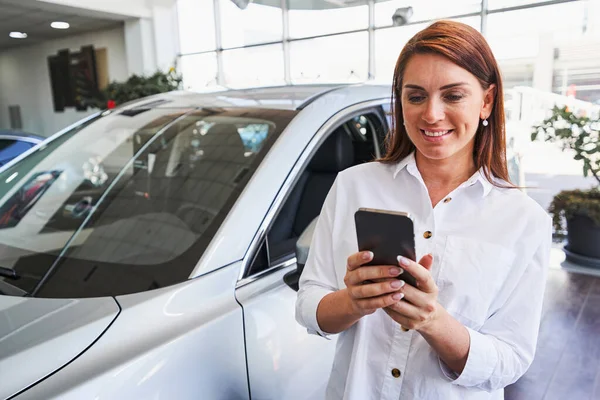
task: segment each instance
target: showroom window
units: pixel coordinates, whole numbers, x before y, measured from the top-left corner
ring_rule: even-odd
[[[581,60],[578,54],[597,54],[600,48],[600,1],[583,0],[525,1],[511,0],[425,0],[421,1],[399,0],[310,1],[302,0],[208,0],[201,2],[193,0],[179,0],[181,51],[181,69],[186,90],[212,91],[217,89],[316,83],[353,83],[371,80],[387,84],[391,83],[394,66],[401,49],[410,37],[437,19],[457,20],[483,31],[499,63],[507,87],[528,86],[541,90],[566,94],[569,87],[577,86],[576,95],[588,101],[600,101],[600,68],[590,55]]]
[[[215,27],[214,10],[212,1],[182,0],[178,0],[177,5],[179,32],[180,50],[182,54],[194,53],[204,51],[216,49],[215,34]]]
[[[185,57],[181,57],[180,69],[183,77],[183,85],[185,90],[202,91],[208,91],[212,88],[217,88],[217,76],[218,74],[216,52],[211,52],[209,53],[189,55]]]
[[[366,32],[338,35],[292,42],[290,50],[291,78],[293,83],[329,82],[360,82],[368,79],[368,36]]]
[[[408,22],[417,22],[428,21],[436,19],[481,12],[481,1],[477,0],[455,0],[451,1],[443,0],[422,0],[418,1],[410,0],[390,0],[392,1],[377,2],[375,5],[375,25],[378,27],[393,26],[393,16],[398,9],[406,9],[410,7],[411,11],[403,11],[410,13],[410,18]]]
[[[287,0],[289,19],[289,33],[291,38],[299,38],[346,32],[364,29],[368,29],[368,18],[369,12],[366,0],[353,2],[352,6],[335,6],[336,2],[332,2],[320,1],[314,2],[302,0]],[[306,5],[312,5],[315,8],[309,9]]]
[[[219,4],[221,27],[220,33],[222,40],[221,47],[226,48],[240,47],[249,45],[273,42],[277,42],[282,40],[282,9],[279,7],[274,7],[250,2],[243,11],[230,0],[219,0]]]
[[[284,85],[284,61],[282,55],[282,44],[275,44],[231,50],[227,50],[223,52],[223,65],[225,86],[233,88],[238,88],[264,86]]]

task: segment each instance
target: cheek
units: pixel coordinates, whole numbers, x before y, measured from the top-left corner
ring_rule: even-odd
[[[479,125],[479,109],[476,105],[468,104],[464,104],[455,108],[452,113],[454,119],[457,126],[461,126],[464,132],[469,135],[474,135]]]

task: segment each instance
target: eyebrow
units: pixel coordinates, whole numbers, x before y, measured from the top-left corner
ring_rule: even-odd
[[[440,87],[440,90],[443,90],[460,86],[467,85],[469,84],[465,82],[457,82]],[[403,86],[405,87],[403,88],[410,89],[414,89],[426,91],[424,88],[417,85],[411,84],[407,84]]]

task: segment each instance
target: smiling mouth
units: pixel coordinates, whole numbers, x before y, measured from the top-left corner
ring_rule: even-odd
[[[420,129],[421,133],[428,137],[434,138],[439,137],[445,136],[453,132],[453,129],[447,130],[431,131]]]

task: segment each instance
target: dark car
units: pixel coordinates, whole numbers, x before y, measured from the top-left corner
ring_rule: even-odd
[[[28,150],[44,140],[44,137],[24,132],[11,130],[4,130],[0,129],[0,167],[4,165],[24,152]]]

